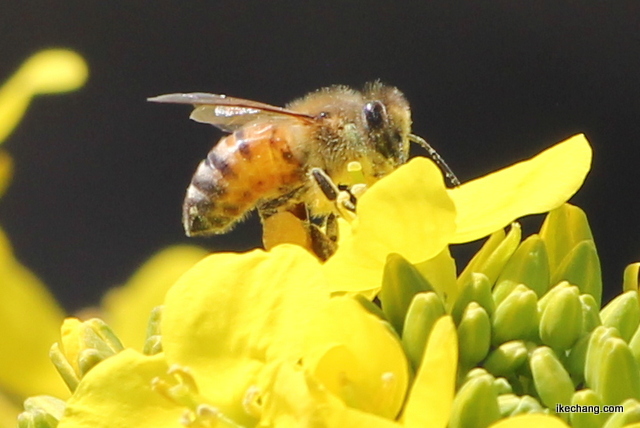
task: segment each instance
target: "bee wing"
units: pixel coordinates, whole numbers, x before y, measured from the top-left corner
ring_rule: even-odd
[[[287,117],[309,122],[314,120],[314,116],[301,113],[259,102],[220,95],[205,93],[178,93],[163,95],[147,99],[152,102],[184,104],[192,104],[195,108],[189,117],[194,121],[211,124],[226,132],[232,132],[249,122],[262,117]]]

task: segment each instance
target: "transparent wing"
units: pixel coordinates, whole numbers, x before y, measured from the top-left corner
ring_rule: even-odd
[[[194,121],[211,124],[226,132],[232,132],[257,118],[284,116],[308,122],[315,120],[313,116],[255,101],[206,93],[177,93],[148,98],[148,101],[163,103],[190,104],[195,107],[190,117]]]

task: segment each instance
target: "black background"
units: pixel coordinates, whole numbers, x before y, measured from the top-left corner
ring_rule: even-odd
[[[463,181],[525,158],[575,133],[586,132],[595,150],[594,166],[583,188],[572,201],[587,211],[601,256],[608,296],[619,293],[623,266],[640,258],[637,142],[640,129],[640,17],[637,1],[596,2],[540,1],[343,1],[126,1],[64,0],[0,3],[0,75],[4,81],[30,53],[45,47],[70,47],[83,54],[90,66],[90,80],[78,93],[37,98],[21,124],[3,146],[15,157],[16,169],[12,185],[0,204],[0,223],[7,231],[19,258],[47,282],[69,310],[97,302],[105,287],[121,283],[154,251],[171,243],[194,242],[212,249],[243,250],[259,244],[259,224],[253,219],[228,235],[207,240],[185,239],[179,217],[184,191],[196,166],[221,134],[209,127],[188,121],[188,108],[148,104],[144,98],[168,92],[204,91],[227,94],[280,105],[321,86],[338,83],[360,86],[366,81],[379,78],[402,89],[412,104],[414,131],[433,144]]]

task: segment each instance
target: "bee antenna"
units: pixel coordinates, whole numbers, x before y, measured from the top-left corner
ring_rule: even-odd
[[[436,164],[441,170],[444,174],[447,180],[451,186],[456,187],[460,186],[461,184],[459,180],[444,160],[430,144],[425,140],[419,136],[413,134],[409,134],[408,137],[410,141],[415,143],[423,147],[427,151],[428,155]]]

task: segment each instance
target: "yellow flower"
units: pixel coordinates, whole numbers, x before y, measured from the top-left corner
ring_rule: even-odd
[[[145,425],[140,422],[142,416],[123,418],[117,407],[105,408],[110,399],[113,406],[135,403],[142,415],[151,410],[146,403],[155,401],[139,397],[148,392],[149,384],[143,382],[132,388],[130,383],[112,379],[113,370],[108,365],[155,367],[157,397],[166,396],[162,411],[179,415],[186,411],[186,419],[203,422],[207,417],[245,426],[255,425],[258,421],[279,420],[281,408],[272,404],[284,398],[273,391],[292,387],[288,373],[299,373],[322,390],[321,395],[335,403],[393,420],[400,410],[408,385],[408,365],[398,339],[380,319],[366,311],[357,301],[347,297],[330,297],[318,260],[303,249],[292,245],[282,245],[269,252],[258,250],[244,254],[216,254],[205,259],[184,275],[167,294],[162,323],[163,354],[153,357],[146,357],[126,351],[100,363],[85,376],[67,406],[67,413],[59,427],[94,426],[159,426],[153,417]],[[180,381],[173,381],[166,367],[183,367],[174,372]],[[165,365],[153,365],[163,357]]]
[[[66,396],[64,385],[48,358],[48,351],[52,343],[57,340],[60,325],[65,315],[44,285],[27,269],[14,258],[8,240],[4,234],[0,231],[0,281],[2,285],[2,299],[0,299],[0,341],[3,345],[0,354],[0,385],[5,392],[21,397],[46,393]]]
[[[3,346],[0,356],[0,386],[3,392],[0,409],[0,426],[10,426],[3,421],[15,418],[19,411],[8,397],[17,398],[44,393],[65,395],[65,389],[47,357],[48,349],[58,336],[58,329],[63,317],[63,312],[41,282],[14,257],[8,239],[0,229],[0,280],[3,294],[0,300],[0,340]],[[58,49],[42,51],[30,57],[0,89],[0,145],[21,120],[33,96],[42,94],[71,91],[83,85],[87,75],[87,67],[83,59],[77,54],[67,50]],[[9,184],[12,168],[11,157],[5,152],[0,151],[0,196]]]
[[[380,289],[387,257],[394,252],[409,262],[431,282],[441,280],[447,284],[433,284],[436,293],[452,298],[456,295],[453,262],[446,249],[449,243],[477,239],[504,226],[520,216],[557,207],[575,192],[586,175],[591,153],[584,136],[575,137],[532,159],[470,183],[480,197],[471,196],[464,186],[446,191],[439,171],[430,161],[415,159],[374,185],[359,201],[357,217],[346,232],[335,255],[324,264],[299,246],[283,244],[268,252],[257,250],[243,254],[225,253],[210,255],[184,274],[166,294],[161,325],[163,353],[149,357],[128,349],[101,362],[82,378],[58,427],[176,427],[180,423],[193,427],[223,426],[295,427],[299,426],[444,427],[450,422],[457,375],[458,341],[453,319],[447,315],[435,322],[413,380],[399,337],[370,302],[352,292],[364,292],[370,297]],[[558,423],[556,418],[534,416],[519,419],[523,424]],[[562,164],[575,164],[570,170],[558,170]]]
[[[3,344],[0,362],[0,427],[14,426],[20,403],[25,397],[44,394],[65,398],[69,393],[48,356],[50,346],[60,338],[60,327],[65,315],[46,288],[32,273],[15,259],[8,239],[0,229],[0,279],[3,295],[0,301],[0,340]],[[125,287],[112,290],[105,298],[101,313],[128,345],[139,349],[143,348],[149,312],[153,306],[161,304],[166,291],[184,271],[204,257],[205,251],[196,247],[184,246],[170,248],[158,254],[133,277]],[[0,144],[4,141],[19,123],[34,96],[72,91],[82,86],[87,79],[88,69],[84,59],[75,52],[62,49],[51,49],[38,52],[26,60],[16,72],[0,89]],[[79,350],[79,342],[74,343],[76,333],[84,330],[76,319],[68,319],[63,327],[68,356]],[[12,168],[10,156],[3,150],[0,154],[0,196],[8,185]],[[77,367],[77,360],[72,366]]]
[[[20,121],[33,97],[37,95],[72,91],[82,86],[88,77],[88,68],[83,58],[73,51],[61,49],[53,49],[41,51],[31,56],[7,82],[0,89],[0,142],[4,141],[11,132]]]
[[[366,293],[374,296],[380,287],[387,254],[398,253],[413,264],[426,261],[441,253],[448,244],[474,241],[506,226],[519,217],[549,211],[563,204],[578,190],[589,171],[592,151],[584,135],[580,134],[560,143],[532,158],[449,190],[445,189],[441,173],[433,163],[423,158],[416,158],[373,185],[358,202],[358,215],[334,256],[325,263],[325,270],[333,290]]]
[[[146,330],[149,322],[149,314],[153,308],[163,303],[166,292],[185,272],[208,254],[206,250],[198,247],[182,245],[167,248],[156,253],[135,272],[122,287],[112,288],[102,299],[100,310],[100,314],[126,347],[142,350],[147,334]]]

